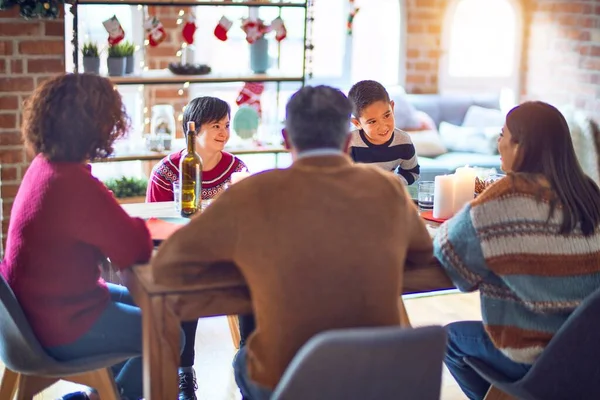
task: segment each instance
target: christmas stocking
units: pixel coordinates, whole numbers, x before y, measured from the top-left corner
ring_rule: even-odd
[[[117,44],[122,41],[125,35],[124,31],[119,22],[117,18],[113,15],[114,16],[103,22],[104,26],[109,35],[108,40],[109,46],[113,46]]]
[[[270,27],[266,26],[262,20],[258,19],[259,20],[244,19],[242,23],[242,29],[246,34],[246,39],[249,44],[251,44],[262,37],[266,33],[270,32]]]
[[[191,45],[194,41],[194,35],[197,28],[195,24],[195,19],[193,15],[191,14],[187,14],[183,28],[182,33],[183,38],[186,43]]]
[[[280,17],[277,17],[276,19],[271,22],[271,29],[275,31],[276,35],[275,37],[277,41],[281,41],[286,38],[287,34],[287,31],[283,21]]]
[[[154,47],[158,46],[161,42],[165,40],[166,36],[165,30],[158,18],[154,17],[150,17],[144,24],[144,28],[146,32],[150,46]]]
[[[214,33],[217,38],[222,41],[226,41],[228,39],[227,34],[233,23],[226,17],[224,16],[223,15],[218,24],[215,28]]]
[[[246,82],[243,87],[238,96],[235,103],[239,106],[246,105],[255,109],[260,117],[261,113],[261,104],[260,99],[261,95],[264,90],[264,82]]]

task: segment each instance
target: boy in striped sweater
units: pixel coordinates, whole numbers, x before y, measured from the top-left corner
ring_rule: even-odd
[[[370,80],[357,82],[350,90],[348,96],[353,104],[353,115],[352,122],[356,129],[351,135],[349,152],[352,159],[356,162],[373,164],[386,170],[395,172],[405,184],[409,185],[414,183],[419,177],[420,169],[415,149],[410,138],[409,134],[395,127],[394,104],[385,88],[380,83]]]

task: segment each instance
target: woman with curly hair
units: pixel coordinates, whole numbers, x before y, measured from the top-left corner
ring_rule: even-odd
[[[133,400],[142,397],[142,352],[141,311],[134,304],[126,288],[106,283],[100,278],[99,265],[108,257],[117,269],[149,261],[152,250],[150,235],[143,220],[129,217],[106,187],[92,175],[88,161],[111,155],[113,142],[127,131],[129,124],[120,95],[106,78],[85,74],[67,74],[50,79],[37,88],[24,107],[23,136],[26,146],[35,156],[24,177],[12,207],[5,257],[0,266],[0,271],[15,294],[38,340],[52,357],[64,361],[110,353],[131,353],[140,355],[112,368],[123,396]],[[96,399],[98,394],[81,392],[67,396],[71,399]]]
[[[509,111],[498,142],[498,147],[506,177],[495,182],[456,215],[441,226],[434,242],[434,253],[456,286],[462,291],[480,290],[482,321],[456,321],[447,327],[448,342],[445,364],[469,399],[483,399],[490,387],[489,383],[464,361],[465,357],[477,358],[511,380],[519,380],[525,375],[576,307],[600,286],[600,190],[597,184],[584,173],[577,159],[567,122],[556,108],[546,103],[537,101],[524,103]]]

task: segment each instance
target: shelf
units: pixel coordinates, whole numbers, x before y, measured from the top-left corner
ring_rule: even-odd
[[[160,6],[170,5],[185,6],[243,6],[247,7],[252,6],[275,7],[296,7],[303,8],[307,7],[306,2],[287,2],[265,1],[205,1],[183,0],[78,0],[75,4],[84,5],[116,5],[120,4],[125,5],[137,5]]]
[[[154,70],[146,71],[138,75],[131,75],[107,77],[115,84],[122,85],[164,84],[183,84],[187,82],[192,83],[214,83],[237,82],[303,82],[303,75],[288,75],[275,72],[264,74],[254,74],[250,73],[237,75],[231,74],[222,74],[212,73],[204,75],[175,75],[166,69],[164,70]]]
[[[155,161],[160,160],[173,151],[165,152],[159,152],[143,151],[145,152],[133,153],[116,153],[109,157],[92,161],[94,163],[117,162],[132,161]],[[287,153],[288,151],[283,146],[269,145],[249,148],[237,147],[226,148],[223,150],[235,155],[256,154],[274,154]]]

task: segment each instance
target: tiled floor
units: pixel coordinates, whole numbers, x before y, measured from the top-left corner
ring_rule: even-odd
[[[196,361],[195,366],[199,387],[197,393],[199,400],[240,400],[241,398],[234,381],[231,368],[231,361],[235,352],[232,342],[228,325],[225,317],[201,319],[199,323],[196,344]],[[432,324],[445,324],[457,320],[480,319],[479,298],[477,293],[472,294],[454,294],[439,296],[415,298],[406,300],[406,306],[413,326],[420,326]],[[465,398],[448,372],[444,369],[442,395],[441,400],[464,400]],[[77,389],[77,386],[66,382],[60,382],[36,397],[35,400],[44,400],[55,399],[61,395]],[[1,372],[4,366],[0,366]]]

